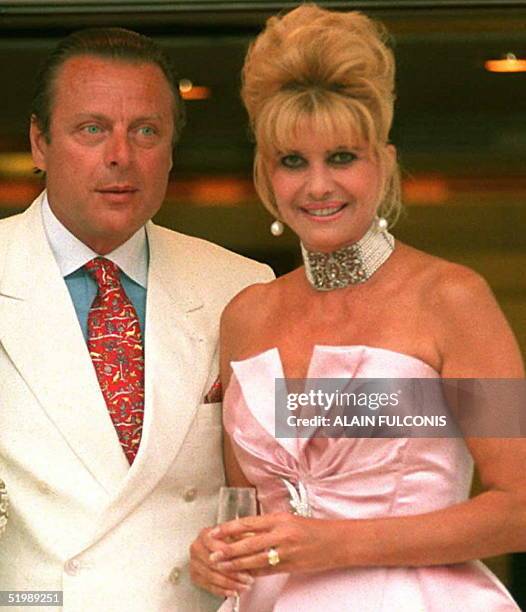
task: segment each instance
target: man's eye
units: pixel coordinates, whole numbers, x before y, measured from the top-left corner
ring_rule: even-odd
[[[280,161],[281,165],[287,168],[294,169],[303,167],[306,163],[304,158],[298,155],[292,154],[281,157]]]
[[[102,128],[97,125],[91,124],[83,127],[82,130],[83,131],[88,134],[92,135],[96,135],[101,133],[102,132]]]
[[[155,129],[156,128],[154,128],[150,126],[141,126],[138,131],[140,135],[147,136],[152,136],[156,134],[157,133]]]
[[[358,158],[354,153],[347,151],[339,151],[330,155],[329,162],[336,165],[346,165],[351,163]]]

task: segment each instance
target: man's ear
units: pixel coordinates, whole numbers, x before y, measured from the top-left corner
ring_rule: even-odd
[[[32,157],[34,166],[42,171],[46,171],[46,161],[48,142],[46,137],[39,127],[37,118],[32,114],[30,124],[30,137]]]

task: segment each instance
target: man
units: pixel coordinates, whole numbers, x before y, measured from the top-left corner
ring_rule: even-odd
[[[176,82],[164,57],[150,39],[121,29],[91,29],[69,36],[53,53],[39,78],[31,123],[31,145],[35,166],[46,173],[46,190],[25,213],[0,222],[0,476],[5,480],[10,500],[10,520],[0,546],[0,591],[63,590],[65,612],[189,612],[215,610],[219,601],[191,585],[187,571],[188,547],[201,528],[215,522],[216,496],[222,481],[220,406],[216,387],[218,323],[223,306],[244,286],[273,277],[269,269],[209,243],[158,227],[149,221],[162,204],[172,161],[172,146],[182,126],[182,110]]]

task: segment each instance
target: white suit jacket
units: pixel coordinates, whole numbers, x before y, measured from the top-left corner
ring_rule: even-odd
[[[271,269],[206,242],[147,223],[150,254],[145,331],[145,417],[141,445],[131,469],[126,460],[107,410],[70,296],[46,239],[42,223],[40,196],[25,213],[0,221],[0,476],[5,480],[10,498],[10,520],[0,544],[0,590],[64,590],[64,612],[212,612],[220,602],[191,584],[188,573],[189,545],[203,526],[215,524],[216,494],[223,481],[220,404],[203,404],[204,397],[218,375],[217,351],[219,315],[227,302],[246,285],[272,279]]]

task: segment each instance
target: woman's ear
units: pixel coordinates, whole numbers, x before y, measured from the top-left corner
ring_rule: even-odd
[[[396,147],[392,144],[387,144],[386,147],[386,153],[388,161],[388,171],[389,175],[392,171],[397,162],[397,151]]]

